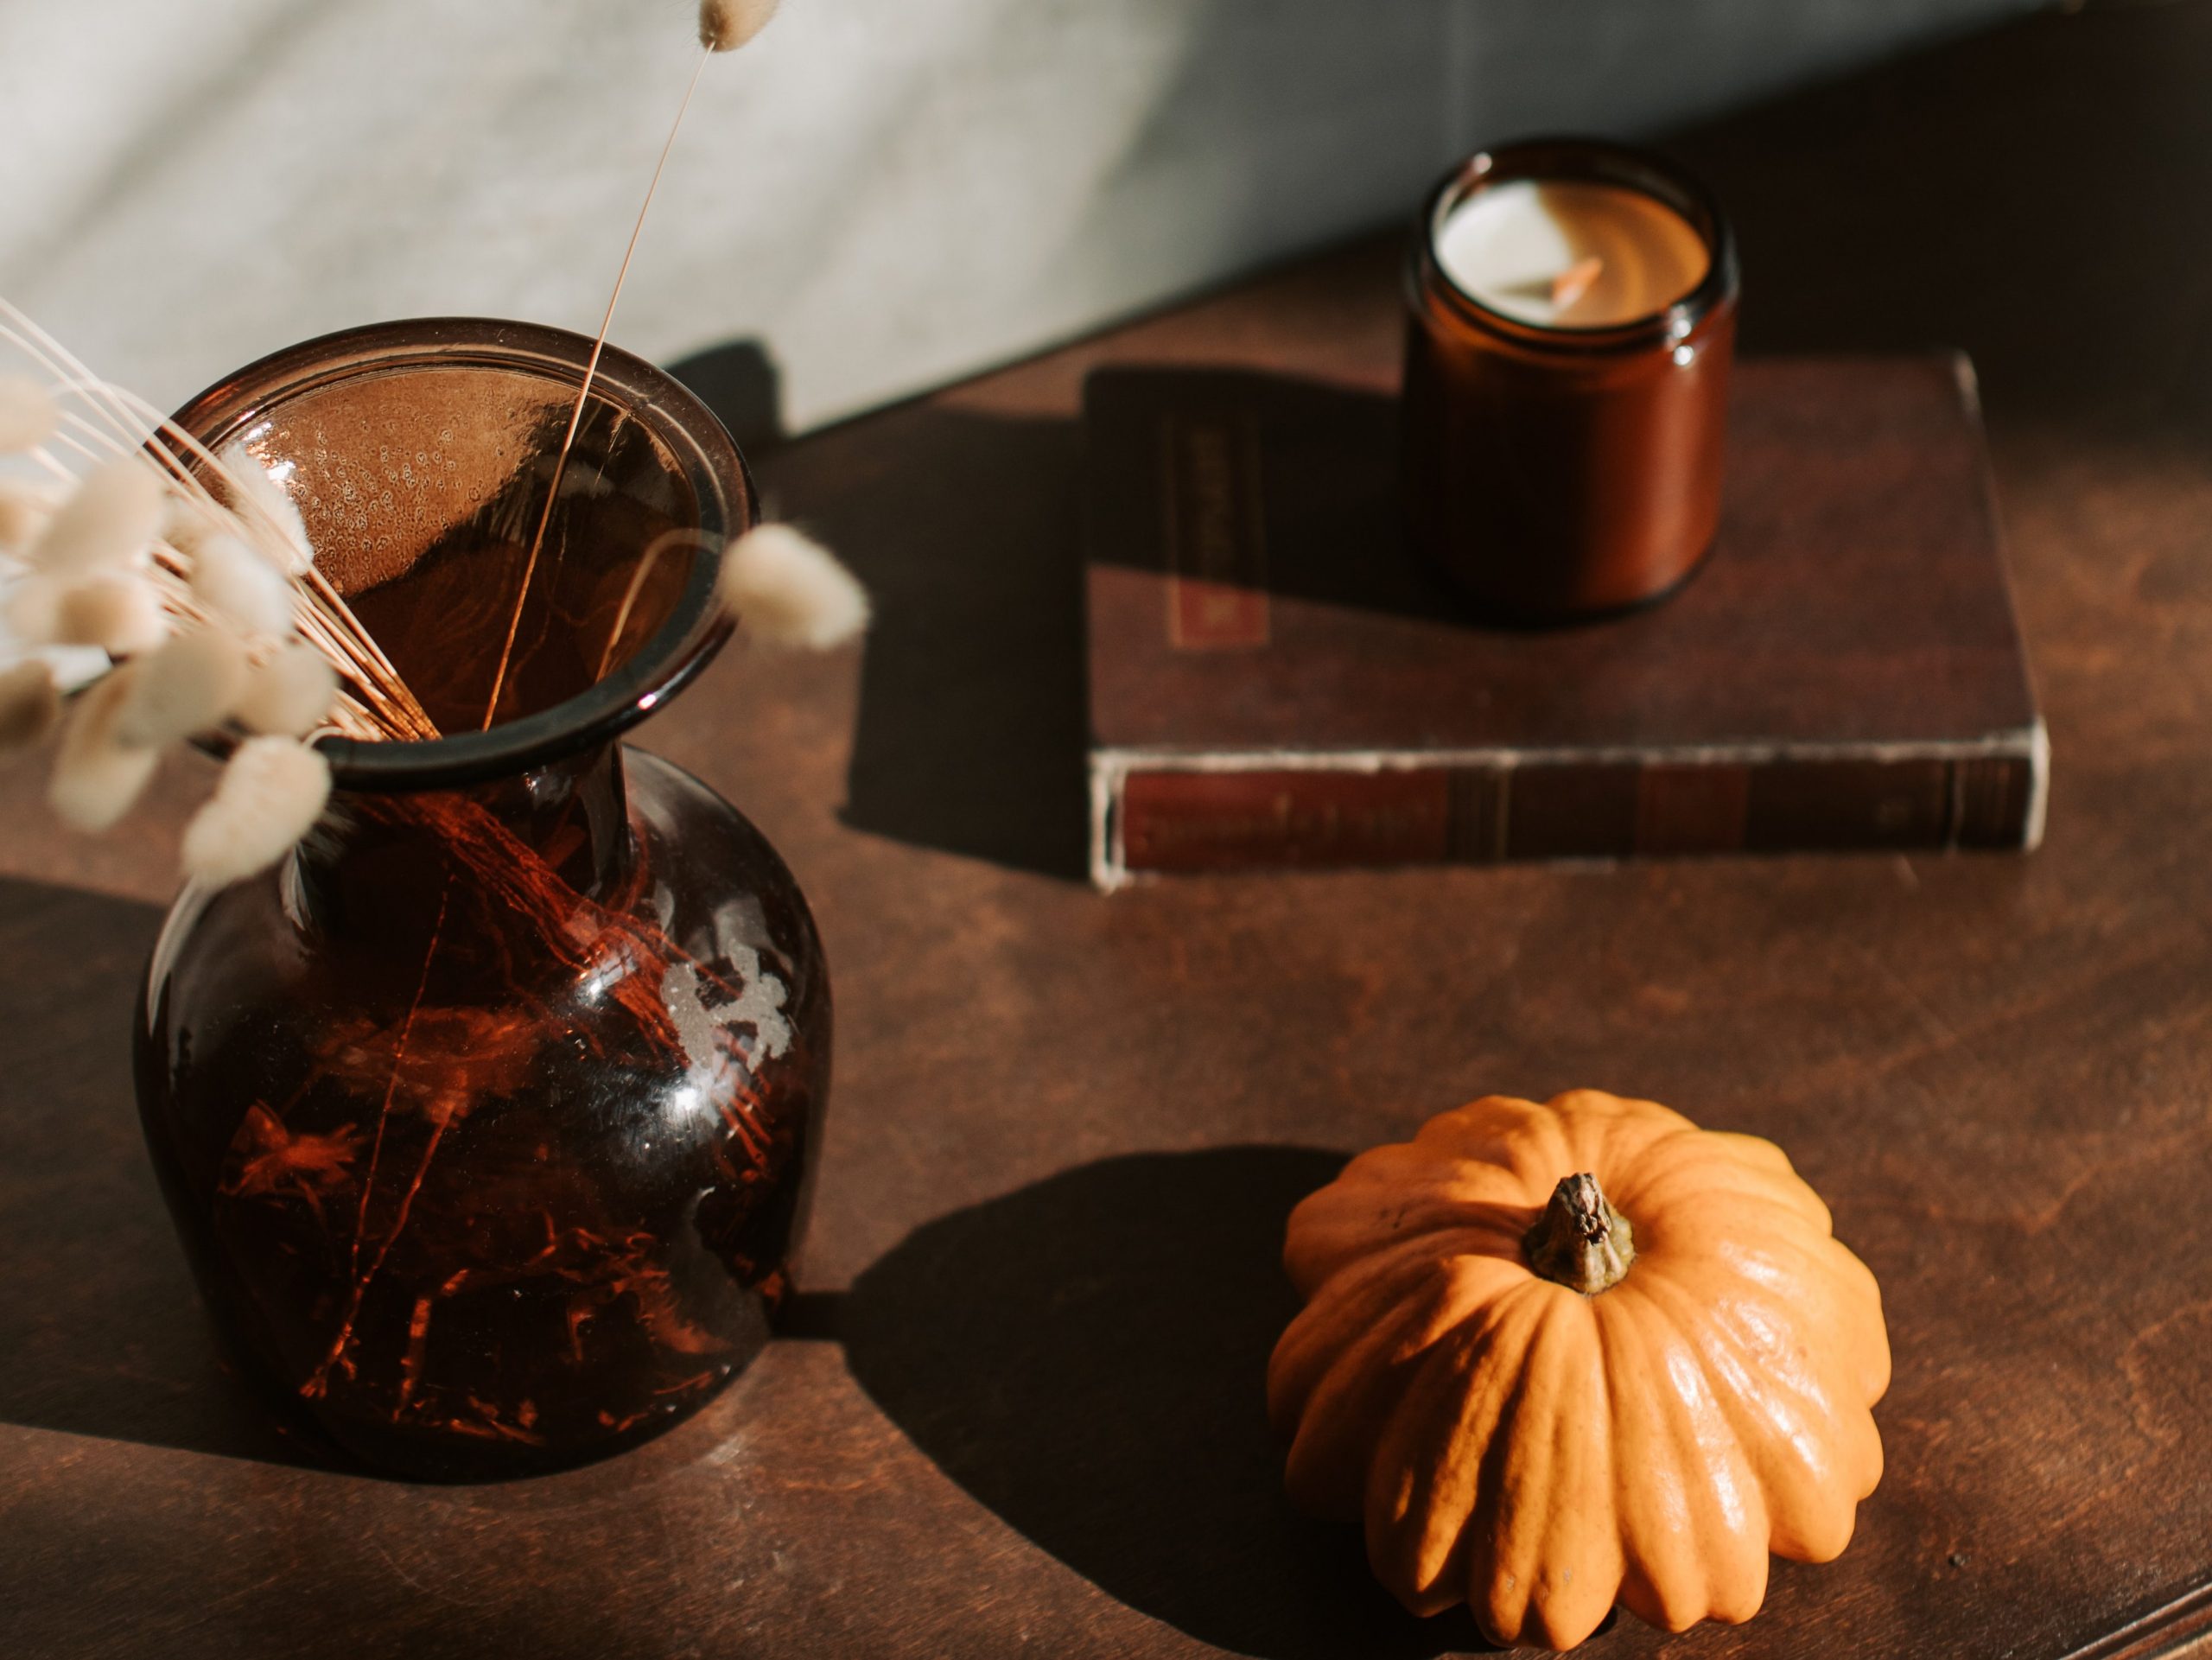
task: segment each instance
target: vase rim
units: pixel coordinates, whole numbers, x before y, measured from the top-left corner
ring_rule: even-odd
[[[715,594],[721,550],[757,521],[757,497],[746,460],[717,417],[689,388],[657,366],[610,344],[601,349],[591,391],[647,428],[677,460],[699,510],[690,568],[669,616],[620,666],[565,700],[482,730],[448,734],[434,740],[369,741],[328,734],[315,741],[339,790],[391,792],[455,788],[524,773],[612,741],[679,691],[711,661],[732,633],[734,624]],[[285,347],[234,371],[192,398],[171,417],[175,424],[213,451],[292,398],[359,374],[471,365],[535,375],[575,388],[582,385],[594,351],[592,338],[549,325],[492,318],[435,317],[358,325]]]

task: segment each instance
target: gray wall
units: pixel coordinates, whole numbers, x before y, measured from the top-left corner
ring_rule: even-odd
[[[1642,134],[1953,30],[2030,9],[2031,0],[786,0],[782,16],[745,53],[709,65],[624,301],[617,340],[663,360],[739,338],[761,340],[779,373],[786,422],[803,428],[925,386],[1283,254],[1405,213],[1433,174],[1484,139],[1542,127]],[[688,0],[0,0],[0,286],[106,374],[171,404],[234,364],[299,338],[363,320],[440,312],[500,313],[593,328],[652,160],[690,65]]]

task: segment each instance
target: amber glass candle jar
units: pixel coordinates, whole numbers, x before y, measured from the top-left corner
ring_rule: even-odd
[[[1647,151],[1595,140],[1551,138],[1503,146],[1478,154],[1440,181],[1421,212],[1408,264],[1409,320],[1403,406],[1403,495],[1408,529],[1421,551],[1471,595],[1486,616],[1518,622],[1562,621],[1626,609],[1664,597],[1692,573],[1711,546],[1719,519],[1726,407],[1739,283],[1732,235],[1712,194],[1681,169]]]

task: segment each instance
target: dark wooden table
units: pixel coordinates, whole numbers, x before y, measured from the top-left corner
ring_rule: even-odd
[[[743,805],[785,850],[816,901],[838,980],[840,1070],[796,1328],[702,1417],[634,1455],[550,1480],[420,1489],[321,1469],[262,1422],[218,1368],[137,1137],[123,1040],[135,976],[166,894],[177,796],[100,844],[46,835],[10,780],[0,919],[0,1655],[450,1656],[1424,1655],[1473,1643],[1463,1618],[1416,1624],[1369,1589],[1357,1539],[1287,1515],[1260,1403],[1264,1355],[1291,1307],[1274,1262],[1284,1212],[1354,1150],[1476,1093],[1605,1084],[1783,1142],[1884,1282],[1897,1364],[1879,1415],[1890,1470],[1839,1564],[1779,1568],[1757,1622],[1669,1640],[1624,1618],[1590,1652],[1808,1657],[2169,1655],[2212,1642],[2212,4],[2050,14],[1681,137],[1742,221],[1748,351],[1963,345],[1980,363],[2023,609],[2057,753],[2048,846],[2034,857],[1849,858],[1224,879],[1096,898],[1082,886],[1076,395],[1101,361],[1221,360],[1387,385],[1396,355],[1393,248],[1369,245],[768,455],[762,475],[784,512],[817,526],[863,569],[883,617],[866,651],[810,664],[728,658],[645,735]]]

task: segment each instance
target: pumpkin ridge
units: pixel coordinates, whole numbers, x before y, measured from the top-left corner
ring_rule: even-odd
[[[1638,1237],[1652,1252],[1663,1252],[1676,1261],[1732,1261],[1746,1250],[1758,1259],[1782,1254],[1795,1257],[1796,1268],[1828,1271],[1833,1236],[1811,1225],[1802,1212],[1767,1195],[1718,1188],[1700,1193],[1669,1195],[1642,1207],[1651,1221]]]
[[[1449,1348],[1430,1351],[1381,1428],[1366,1494],[1366,1531],[1371,1561],[1386,1585],[1410,1611],[1425,1614],[1451,1606],[1464,1596],[1464,1567],[1469,1524],[1487,1487],[1482,1473],[1494,1455],[1501,1458],[1528,1346],[1528,1331],[1541,1315],[1541,1294],[1552,1289],[1525,1278],[1495,1298],[1482,1324]],[[1454,1428],[1450,1457],[1428,1460],[1405,1457],[1403,1443],[1426,1441],[1440,1410],[1447,1411]]]
[[[1402,1144],[1374,1150],[1351,1163],[1336,1181],[1302,1199],[1292,1212],[1286,1235],[1285,1265],[1294,1284],[1306,1294],[1352,1260],[1405,1237],[1479,1223],[1489,1214],[1510,1218],[1541,1202],[1520,1180],[1501,1168],[1454,1163],[1440,1173],[1433,1160],[1413,1163],[1397,1155],[1411,1154],[1411,1147]],[[1385,1153],[1395,1156],[1386,1164],[1367,1165],[1367,1161]]]
[[[1471,1329],[1478,1337],[1489,1322],[1484,1309],[1518,1277],[1494,1258],[1471,1258],[1457,1279],[1413,1284],[1389,1305],[1390,1317],[1363,1322],[1357,1288],[1330,1305],[1317,1301],[1286,1331],[1268,1368],[1271,1400],[1281,1393],[1294,1435],[1289,1469],[1293,1491],[1314,1495],[1314,1509],[1350,1520],[1359,1516],[1363,1453],[1360,1447],[1330,1440],[1312,1427],[1364,1422],[1401,1397],[1438,1343]],[[1408,1333],[1426,1326],[1433,1333],[1427,1341],[1409,1345]],[[1492,1282],[1488,1288],[1466,1284],[1477,1274]],[[1430,1263],[1414,1278],[1428,1282],[1436,1264]],[[1449,1320],[1439,1320],[1440,1313],[1456,1307],[1460,1312]],[[1495,1262],[1485,1273],[1472,1264]]]
[[[1457,1253],[1435,1250],[1430,1239],[1408,1240],[1396,1249],[1357,1260],[1330,1277],[1315,1292],[1278,1341],[1277,1349],[1286,1352],[1313,1339],[1339,1346],[1363,1339],[1378,1324],[1372,1308],[1378,1304],[1393,1313],[1411,1309],[1427,1310],[1447,1294],[1448,1288],[1438,1280],[1440,1265],[1456,1260]],[[1485,1260],[1478,1253],[1466,1253],[1477,1260]]]
[[[1848,1251],[1828,1237],[1792,1237],[1783,1230],[1764,1232],[1724,1213],[1711,1219],[1713,1238],[1700,1238],[1679,1228],[1655,1239],[1650,1254],[1681,1281],[1729,1282],[1736,1296],[1749,1292],[1790,1311],[1792,1322],[1810,1339],[1848,1327],[1855,1338],[1868,1328],[1869,1316],[1878,1313],[1859,1301],[1840,1260]]]
[[[1740,1161],[1768,1173],[1801,1182],[1804,1180],[1779,1144],[1751,1132],[1708,1129],[1700,1132],[1713,1138],[1719,1148]]]
[[[1431,1239],[1443,1233],[1496,1233],[1517,1238],[1541,1206],[1455,1198],[1448,1193],[1420,1193],[1404,1201],[1339,1206],[1308,1215],[1300,1231],[1300,1248],[1295,1257],[1285,1254],[1285,1266],[1295,1279],[1300,1275],[1339,1273],[1350,1260],[1378,1250],[1393,1250],[1408,1239]],[[1318,1269],[1321,1262],[1332,1262],[1332,1269]]]
[[[1611,1488],[1611,1441],[1597,1324],[1586,1298],[1556,1294],[1531,1333],[1496,1480],[1479,1498],[1467,1529],[1466,1599],[1487,1638],[1507,1645],[1535,1639],[1552,1647],[1573,1646],[1593,1631],[1613,1605],[1622,1571],[1618,1517]]]
[[[1559,1174],[1573,1170],[1594,1172],[1611,1192],[1614,1176],[1638,1167],[1652,1146],[1684,1133],[1701,1134],[1688,1119],[1656,1103],[1630,1100],[1620,1101],[1615,1111],[1592,1103],[1613,1098],[1586,1091],[1571,1091],[1554,1098],[1550,1107],[1564,1125],[1571,1161]]]
[[[1502,1260],[1518,1261],[1518,1237],[1510,1227],[1463,1224],[1386,1237],[1352,1255],[1313,1283],[1306,1294],[1312,1301],[1331,1294],[1339,1280],[1361,1288],[1385,1282],[1400,1274],[1418,1274],[1424,1265],[1463,1256],[1497,1257]],[[1302,1275],[1293,1271],[1293,1283],[1300,1283]]]
[[[1795,1561],[1831,1561],[1849,1540],[1857,1503],[1872,1489],[1848,1480],[1834,1457],[1819,1457],[1855,1440],[1849,1415],[1865,1408],[1834,1390],[1834,1378],[1815,1377],[1811,1389],[1774,1371],[1771,1356],[1750,1352],[1726,1307],[1701,1312],[1686,1290],[1668,1276],[1657,1275],[1643,1289],[1694,1351],[1763,1491],[1768,1520],[1766,1549]],[[1852,1496],[1840,1504],[1835,1484],[1844,1480]],[[1801,1409],[1793,1413],[1782,1409],[1785,1399]]]
[[[1827,1282],[1825,1266],[1815,1257],[1804,1257],[1802,1267],[1753,1279],[1747,1271],[1745,1249],[1723,1257],[1662,1262],[1649,1290],[1672,1289],[1671,1305],[1685,1311],[1702,1310],[1702,1320],[1726,1332],[1735,1350],[1756,1372],[1760,1390],[1792,1394],[1814,1409],[1812,1421],[1824,1426],[1823,1448],[1832,1460],[1842,1447],[1872,1432],[1871,1409],[1881,1391],[1867,1390],[1852,1356],[1870,1345],[1887,1354],[1878,1314],[1870,1320]],[[1769,1267],[1776,1261],[1773,1246],[1759,1248]]]
[[[1290,1441],[1286,1466],[1285,1489],[1294,1502],[1311,1513],[1335,1519],[1355,1519],[1360,1515],[1371,1460],[1372,1443],[1356,1426],[1394,1409],[1414,1377],[1414,1367],[1382,1364],[1376,1356],[1395,1342],[1405,1327],[1421,1318],[1421,1309],[1409,1301],[1367,1333],[1344,1344],[1333,1330],[1314,1332],[1300,1354],[1293,1339],[1307,1337],[1294,1326],[1279,1345],[1268,1371],[1271,1415]]]
[[[1317,1198],[1336,1190],[1350,1192],[1370,1187],[1391,1192],[1405,1185],[1459,1186],[1471,1182],[1490,1182],[1520,1193],[1527,1184],[1510,1166],[1496,1159],[1468,1155],[1456,1150],[1440,1152],[1433,1139],[1426,1142],[1418,1137],[1408,1142],[1385,1144],[1365,1151],[1349,1161],[1337,1180],[1307,1198]]]
[[[1675,1333],[1646,1288],[1638,1284],[1630,1296],[1598,1300],[1593,1305],[1613,1386],[1615,1479],[1624,1565],[1621,1599],[1642,1619],[1675,1632],[1709,1617],[1733,1623],[1751,1617],[1762,1601],[1767,1576],[1769,1521],[1747,1458],[1707,1388],[1703,1404],[1684,1394],[1684,1383],[1703,1384],[1703,1369]],[[1689,1377],[1670,1363],[1688,1353]]]
[[[1748,1157],[1732,1146],[1713,1147],[1711,1133],[1693,1129],[1683,1135],[1656,1138],[1644,1148],[1632,1166],[1617,1171],[1618,1183],[1599,1172],[1620,1207],[1643,1206],[1662,1210],[1691,1195],[1735,1192],[1767,1197],[1789,1209],[1825,1234],[1832,1231],[1832,1219],[1826,1206],[1796,1173]]]
[[[1434,1158],[1439,1148],[1448,1148],[1453,1159],[1508,1170],[1525,1186],[1529,1203],[1541,1205],[1573,1154],[1569,1134],[1559,1114],[1549,1106],[1514,1097],[1489,1097],[1432,1119],[1420,1129],[1408,1146]],[[1510,1123],[1495,1122],[1502,1112],[1510,1110]]]

